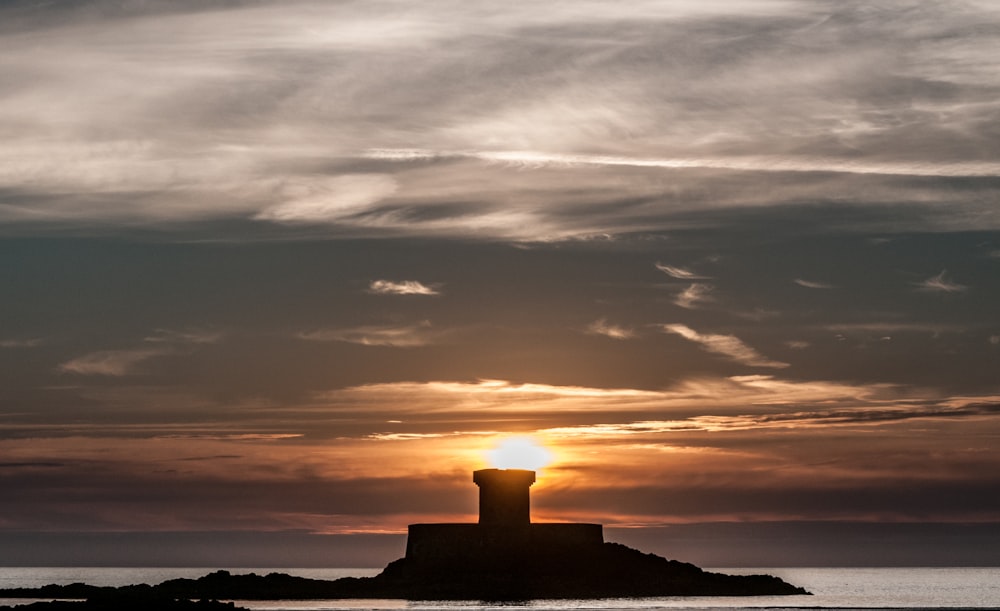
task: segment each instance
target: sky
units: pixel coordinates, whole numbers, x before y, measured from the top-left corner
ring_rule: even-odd
[[[992,1],[660,0],[455,1],[343,0],[2,0],[0,9],[0,562],[17,565],[114,564],[380,566],[402,554],[407,523],[476,520],[477,493],[471,474],[505,435],[529,435],[553,454],[532,489],[533,520],[603,522],[607,539],[708,566],[999,564],[1000,520],[1000,5]]]

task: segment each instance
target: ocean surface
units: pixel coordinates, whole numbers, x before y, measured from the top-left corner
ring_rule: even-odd
[[[574,609],[597,610],[602,609],[647,611],[657,609],[689,609],[731,611],[750,609],[1000,609],[1000,567],[985,568],[714,568],[709,570],[734,574],[765,573],[775,575],[812,592],[812,596],[758,597],[673,597],[585,600],[543,600],[509,604],[485,603],[474,601],[329,600],[305,601],[236,601],[239,606],[270,611],[367,610],[409,609],[416,610],[509,611],[509,607],[524,607],[536,610],[564,611]],[[93,585],[116,586],[138,583],[157,583],[179,577],[197,578],[215,570],[204,568],[132,568],[0,567],[0,588],[24,587],[81,582]],[[347,576],[371,576],[381,569],[234,568],[229,570],[234,574],[279,572],[316,579],[335,579]],[[26,604],[29,600],[0,598],[0,605]]]

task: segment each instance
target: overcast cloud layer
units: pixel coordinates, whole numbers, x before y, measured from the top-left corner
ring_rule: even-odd
[[[905,224],[917,229],[997,229],[999,91],[996,72],[998,10],[988,3],[759,1],[728,2],[635,2],[624,8],[605,2],[505,3],[296,2],[292,3],[8,2],[3,6],[3,89],[0,93],[0,219],[16,226],[182,222],[210,219],[251,219],[261,224],[324,225],[329,233],[429,235],[534,240],[669,229],[676,215],[691,210],[819,203],[907,209]]]
[[[535,486],[537,518],[591,520],[642,532],[669,549],[669,526],[767,522],[823,537],[833,523],[940,525],[1000,524],[996,446],[1000,417],[1000,7],[991,2],[765,0],[524,2],[14,1],[0,3],[0,488],[0,538],[49,542],[41,533],[172,532],[265,532],[368,537],[403,532],[408,522],[475,519],[470,473],[496,438],[507,433],[533,434],[553,448],[556,460]],[[946,544],[961,559],[965,538]]]

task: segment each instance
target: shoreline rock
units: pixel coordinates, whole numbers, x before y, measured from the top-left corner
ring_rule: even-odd
[[[809,595],[807,591],[770,575],[735,576],[705,571],[695,565],[644,553],[617,543],[604,543],[584,553],[564,554],[529,553],[485,554],[457,559],[419,560],[404,557],[392,562],[377,576],[320,580],[291,576],[283,573],[235,575],[221,569],[197,579],[172,579],[156,585],[130,585],[116,588],[74,584],[0,590],[0,598],[35,598],[87,600],[67,609],[101,610],[126,608],[121,604],[143,601],[172,601],[179,606],[162,609],[198,609],[179,605],[181,601],[203,601],[204,606],[216,601],[235,600],[370,599],[511,601],[535,599],[591,599],[627,597]]]

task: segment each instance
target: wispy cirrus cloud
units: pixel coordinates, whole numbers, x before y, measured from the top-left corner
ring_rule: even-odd
[[[408,325],[366,325],[351,327],[321,329],[300,333],[296,336],[302,340],[324,342],[335,341],[370,346],[409,348],[425,346],[435,342],[442,334],[434,329],[429,321],[424,321],[418,324]]]
[[[676,279],[687,280],[709,279],[710,277],[698,274],[688,269],[684,268],[667,265],[657,262],[655,265],[657,269]]]
[[[625,340],[635,337],[635,331],[630,328],[609,323],[606,319],[602,318],[589,324],[585,331],[589,334],[600,335],[619,340]]]
[[[314,223],[335,222],[360,211],[392,195],[398,188],[398,184],[393,177],[383,174],[349,174],[315,179],[285,186],[282,190],[285,201],[272,205],[259,212],[254,218],[283,223]]]
[[[84,375],[98,375],[118,377],[139,373],[143,364],[155,358],[170,355],[191,353],[201,345],[218,343],[224,335],[219,332],[196,330],[177,330],[160,328],[156,330],[142,339],[143,347],[96,351],[71,359],[57,366],[59,371]]]
[[[889,384],[848,384],[823,380],[805,381],[783,379],[769,374],[690,379],[661,390],[522,384],[504,380],[405,382],[370,384],[321,393],[315,397],[315,409],[325,415],[338,411],[369,415],[375,433],[384,433],[387,415],[422,414],[424,422],[396,417],[388,422],[405,430],[392,432],[392,440],[415,439],[419,436],[489,435],[495,432],[492,427],[507,428],[512,421],[521,426],[555,431],[564,426],[574,434],[600,436],[603,429],[607,434],[699,430],[714,426],[718,430],[739,430],[760,422],[776,427],[829,423],[842,425],[872,423],[913,418],[990,416],[998,413],[1000,402],[995,395],[960,397],[915,397],[911,389]],[[665,413],[678,415],[664,420]]]
[[[67,361],[59,365],[58,369],[63,372],[84,375],[96,375],[118,377],[129,375],[137,372],[142,364],[149,360],[170,353],[164,349],[127,349],[125,350],[110,350],[93,352]]]
[[[278,441],[290,439],[304,438],[304,434],[298,433],[272,433],[260,432],[258,433],[181,433],[157,435],[157,438],[164,439],[214,440],[243,442]],[[210,458],[240,458],[239,456],[225,455]],[[197,459],[187,458],[184,460],[195,460]]]
[[[702,334],[682,324],[665,324],[660,326],[664,332],[676,334],[699,345],[708,352],[722,355],[732,360],[749,366],[775,368],[787,368],[789,364],[769,359],[759,353],[736,337],[731,335],[711,334]]]
[[[794,279],[794,283],[798,285],[806,288],[817,289],[832,289],[837,288],[833,285],[828,283],[813,281],[798,278]]]
[[[678,294],[674,301],[675,304],[686,309],[696,309],[702,305],[714,301],[711,294],[714,289],[712,285],[704,283],[692,283]]]
[[[855,333],[872,334],[909,333],[929,334],[936,337],[946,333],[961,333],[966,330],[967,326],[955,323],[894,322],[884,321],[872,322],[837,323],[826,325],[822,328],[838,333]]]
[[[461,435],[469,433],[452,432],[454,433],[373,433],[366,438],[381,441],[409,441],[431,439],[439,439],[444,437]],[[495,434],[495,432],[485,433],[486,434]]]
[[[190,354],[205,345],[218,343],[223,337],[222,332],[201,330],[159,328],[141,339],[141,347],[95,351],[69,360],[57,366],[59,371],[84,375],[99,375],[117,377],[130,375],[141,372],[143,364],[153,359],[164,356]]]
[[[956,293],[965,291],[970,287],[955,282],[948,279],[946,270],[942,270],[939,274],[917,283],[918,290],[929,292]]]
[[[195,330],[186,330],[156,329],[153,333],[144,338],[144,342],[156,344],[213,344],[219,342],[224,335],[220,332]]]
[[[621,435],[639,435],[699,431],[723,432],[768,428],[782,428],[795,429],[863,425],[872,425],[918,419],[993,417],[1000,414],[1000,403],[976,401],[953,406],[944,404],[922,405],[909,404],[792,412],[773,414],[697,416],[676,420],[654,420],[552,428],[544,430],[544,434],[573,437],[584,436],[607,437]]]
[[[444,418],[449,433],[455,430],[481,431],[485,419],[469,418],[476,413],[486,419],[489,414],[507,417],[515,413],[526,422],[537,417],[548,420],[554,413],[590,412],[644,409],[648,406],[664,407],[662,401],[669,400],[672,395],[657,391],[627,388],[605,388],[582,386],[563,386],[538,383],[518,383],[505,380],[483,379],[470,382],[439,380],[423,382],[393,382],[368,384],[320,393],[315,398],[316,406],[324,412],[339,409],[357,410],[359,405],[365,414],[380,414],[376,424],[382,428],[386,414],[419,414],[428,418]],[[452,422],[448,417],[455,417],[458,421]],[[398,416],[392,419],[402,422]],[[443,432],[437,428],[432,432]]]
[[[567,166],[597,166],[672,169],[703,168],[767,172],[820,172],[901,176],[970,177],[1000,176],[1000,163],[985,161],[944,163],[935,168],[932,164],[883,161],[862,161],[815,157],[782,157],[754,156],[703,158],[684,157],[666,158],[576,154],[539,151],[510,151],[488,150],[440,151],[414,149],[375,149],[367,153],[371,158],[404,161],[460,158],[468,158],[533,167],[550,165]]]
[[[36,338],[16,339],[12,338],[10,339],[6,339],[0,340],[0,348],[16,349],[19,348],[29,348],[36,347],[43,344],[44,340],[41,338]]]
[[[400,281],[395,281],[380,279],[371,281],[368,290],[370,293],[382,295],[422,295],[427,296],[440,295],[440,291],[438,286],[429,286],[417,281],[410,280]]]

